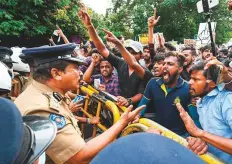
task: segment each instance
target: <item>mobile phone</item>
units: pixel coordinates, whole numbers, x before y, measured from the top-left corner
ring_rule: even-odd
[[[222,68],[216,65],[213,65],[209,67],[207,71],[207,79],[212,80],[217,86],[219,84],[221,76],[222,70]]]
[[[53,35],[58,36],[57,30],[54,30]]]
[[[80,95],[77,95],[73,101],[75,103],[79,101],[81,102],[79,103],[83,103],[84,99],[84,97]]]
[[[97,89],[99,89],[100,81],[100,79],[94,79],[94,87]]]

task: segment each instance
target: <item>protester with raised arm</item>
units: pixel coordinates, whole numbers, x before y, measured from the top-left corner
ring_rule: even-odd
[[[200,138],[209,144],[209,152],[213,154],[225,162],[231,163],[232,161],[232,113],[232,92],[227,90],[221,85],[217,86],[218,81],[215,77],[211,76],[209,70],[212,64],[218,63],[219,68],[221,66],[219,62],[214,61],[207,65],[206,63],[200,62],[194,65],[190,70],[190,76],[191,78],[189,82],[190,88],[190,93],[192,97],[200,97],[201,99],[197,105],[197,111],[199,115],[199,120],[203,130],[197,127],[194,123],[189,115],[179,103],[176,105],[181,117],[184,122],[186,128],[191,135]],[[227,85],[231,83],[231,76],[227,72],[224,66],[222,72],[219,83],[223,81],[229,81]]]
[[[136,76],[135,70],[128,65],[125,61],[118,57],[112,54],[106,47],[99,36],[98,36],[84,5],[82,5],[82,9],[79,11],[78,15],[85,26],[88,30],[90,36],[96,47],[101,55],[109,61],[116,69],[118,73],[119,83],[121,92],[120,93],[117,104],[121,106],[123,106],[121,105],[127,106],[131,104],[137,105],[140,100],[141,100],[143,92],[144,92],[144,85],[142,80],[137,74]],[[137,58],[137,62],[140,58],[142,47],[139,43],[132,42],[130,46],[132,52],[133,50],[134,56],[135,58],[133,58],[136,62],[136,58]],[[117,39],[120,43],[122,46],[122,43]],[[106,40],[109,41],[111,40]]]

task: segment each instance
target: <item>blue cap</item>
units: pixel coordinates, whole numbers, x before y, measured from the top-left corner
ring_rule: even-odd
[[[0,112],[1,110],[0,118],[1,122],[0,131],[1,140],[0,141],[0,164],[12,164],[33,163],[42,154],[51,143],[54,139],[56,135],[56,125],[47,118],[36,116],[26,116],[22,117],[17,107],[10,101],[4,98],[0,98]]]
[[[0,98],[0,112],[1,110],[0,118],[1,122],[0,131],[1,140],[0,141],[0,145],[1,149],[0,150],[0,163],[11,163],[16,159],[19,154],[23,141],[23,130],[24,126],[23,125],[23,121],[21,115],[16,107],[13,103],[6,99]]]
[[[170,139],[163,136],[147,133],[138,133],[134,134],[124,137],[120,138],[102,150],[91,162],[91,164],[101,164],[105,163],[116,164],[166,164],[168,163],[173,164],[205,164],[201,159],[188,149],[185,147]]]
[[[76,45],[72,43],[68,43],[70,44],[66,44],[54,46],[46,46],[31,48],[23,49],[22,51],[22,55],[20,55],[20,58],[27,63],[29,63],[33,62],[35,65],[36,66],[54,61],[61,60],[71,61],[81,65],[87,64],[86,62],[77,57],[73,57],[74,51],[74,50],[76,47]]]

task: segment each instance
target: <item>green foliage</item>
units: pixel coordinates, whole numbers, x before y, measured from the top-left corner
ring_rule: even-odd
[[[86,38],[87,34],[86,30],[81,23],[76,14],[78,10],[78,1],[74,0],[23,0],[25,1],[17,0],[1,0],[0,4],[2,8],[0,11],[0,35],[22,36],[31,37],[41,35],[45,35],[50,36],[56,28],[56,24],[60,26],[66,35],[80,35]]]
[[[113,8],[111,14],[108,14],[111,23],[110,26],[114,26],[115,31],[121,30],[121,31],[125,36],[129,33],[133,34],[135,39],[139,34],[147,33],[147,18],[153,15],[153,8],[157,6],[157,15],[161,16],[160,22],[156,28],[156,31],[164,33],[166,40],[176,40],[182,43],[184,39],[193,38],[198,32],[199,23],[205,22],[203,14],[197,13],[196,2],[197,4],[198,0],[112,0]],[[230,32],[232,27],[231,14],[227,9],[226,2],[220,1],[220,5],[212,9],[212,20],[217,22],[216,37],[216,43],[222,43],[227,41],[231,36]]]
[[[101,38],[104,38],[104,34],[101,29],[104,28],[110,30],[117,36],[123,35],[127,38],[137,38],[139,34],[147,33],[147,18],[153,15],[153,8],[157,6],[157,15],[162,16],[155,30],[159,32],[163,32],[166,40],[176,40],[182,43],[184,38],[192,38],[197,34],[199,23],[205,22],[203,14],[197,14],[196,4],[198,0],[111,0],[113,5],[113,9],[108,9],[106,16],[96,14],[92,9],[88,9],[93,22]],[[0,13],[0,35],[23,36],[28,37],[39,36],[50,36],[57,25],[63,30],[66,35],[78,35],[87,39],[88,35],[87,31],[78,18],[76,14],[78,10],[78,0],[1,0],[0,3],[1,8]],[[212,20],[217,22],[216,37],[217,43],[222,43],[228,41],[232,36],[231,29],[232,25],[231,18],[231,14],[227,9],[226,2],[220,0],[220,5],[213,9]]]

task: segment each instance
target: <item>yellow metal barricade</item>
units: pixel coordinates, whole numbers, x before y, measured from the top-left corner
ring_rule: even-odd
[[[92,118],[94,117],[93,115],[89,113],[88,109],[89,99],[91,98],[97,100],[98,104],[96,110],[96,115],[94,116],[100,117],[100,113],[102,108],[102,104],[104,104],[106,108],[107,109],[112,113],[113,119],[113,124],[115,124],[120,118],[120,113],[116,104],[111,101],[106,99],[98,94],[100,93],[89,85],[87,86],[81,86],[81,91],[87,95],[87,97],[85,101],[84,107],[85,108],[81,110],[88,118]],[[107,127],[100,123],[96,125],[98,126],[96,127],[94,127],[93,136],[91,137],[95,137],[96,135],[97,127],[101,129],[102,131],[106,131],[107,129]]]
[[[188,142],[182,137],[178,135],[164,127],[153,121],[145,118],[143,118],[139,120],[139,123],[129,125],[129,126],[125,128],[121,134],[121,136],[125,136],[135,132],[139,132],[139,130],[144,131],[151,127],[154,128],[159,129],[162,133],[162,135],[173,140],[186,147],[188,146]],[[203,155],[198,156],[207,163],[210,164],[223,164],[223,162],[218,159],[213,155],[209,153],[207,153]]]
[[[134,133],[140,132],[144,132],[148,130],[151,127],[158,129],[162,132],[162,135],[173,140],[186,147],[188,146],[188,142],[182,137],[178,135],[164,127],[153,121],[145,118],[139,119],[139,123],[131,124],[126,127],[122,132],[120,136],[125,136]],[[100,116],[100,107],[102,106],[98,104],[100,103],[102,103],[112,112],[113,116],[113,124],[115,124],[120,118],[120,109],[123,113],[127,108],[122,106],[118,107],[117,107],[116,103],[106,99],[99,95],[101,91],[96,90],[96,89],[89,85],[85,86],[80,87],[82,92],[83,92],[90,97],[91,97],[97,100],[98,102],[97,112],[96,113],[97,116]],[[208,164],[223,164],[223,162],[218,159],[213,155],[209,153],[207,153],[203,155],[198,156]],[[92,115],[88,113],[88,105],[89,99],[87,98],[84,109],[82,110],[87,117],[91,118],[93,117]],[[100,124],[97,125],[101,130],[106,131],[107,129],[104,125]]]

